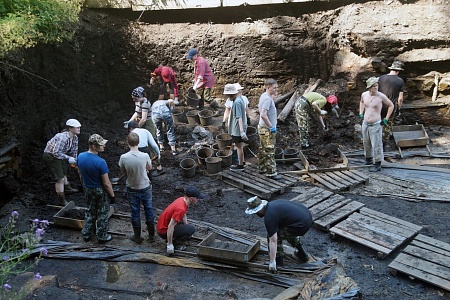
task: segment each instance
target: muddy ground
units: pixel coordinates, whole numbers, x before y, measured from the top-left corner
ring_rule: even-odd
[[[107,12],[87,11],[81,17],[83,24],[75,42],[55,47],[45,45],[20,53],[28,57],[21,69],[37,74],[40,78],[14,68],[2,69],[0,86],[2,94],[1,144],[16,139],[21,143],[23,177],[19,181],[9,176],[1,181],[2,198],[1,223],[5,223],[12,210],[20,211],[23,229],[27,226],[28,218],[52,219],[57,210],[46,206],[55,202],[54,185],[41,159],[47,140],[62,129],[66,119],[74,117],[82,122],[79,151],[86,151],[89,134],[98,133],[110,141],[101,156],[108,162],[111,177],[119,177],[118,158],[127,150],[124,142],[127,131],[121,125],[132,114],[133,106],[129,93],[138,85],[147,85],[149,72],[163,58],[168,36],[155,25],[149,26],[114,17]],[[100,261],[44,259],[34,270],[45,276],[56,275],[57,279],[41,285],[28,299],[231,299],[272,298],[285,288],[211,271],[140,263],[112,264]],[[207,199],[189,210],[189,218],[264,236],[266,231],[260,218],[244,215],[245,202],[251,195],[225,184],[214,176],[208,176],[201,167],[193,178],[183,178],[178,164],[185,157],[196,158],[191,135],[194,126],[177,125],[176,134],[180,154],[174,158],[169,151],[162,153],[162,163],[166,173],[153,179],[153,201],[155,210],[162,209],[181,194],[186,186],[195,185],[207,194]],[[393,277],[388,272],[388,265],[401,250],[396,251],[383,260],[377,260],[375,251],[343,239],[331,240],[326,233],[313,228],[305,237],[308,251],[317,259],[334,258],[343,265],[347,275],[356,281],[366,299],[449,299],[449,293],[421,281],[412,281],[406,276]],[[264,78],[270,75],[279,78],[280,94],[288,93],[295,84],[307,86],[309,77],[327,79],[332,75],[331,66],[325,67],[326,57],[336,52],[330,50],[322,53],[319,47],[312,52],[284,53],[275,42],[269,42],[253,31],[246,35],[238,51],[228,51],[231,43],[221,34],[232,25],[192,24],[174,24],[174,29],[182,37],[187,34],[182,27],[200,30],[212,25],[220,41],[226,43],[224,51],[237,59],[248,60],[242,53],[258,56],[259,46],[277,49],[283,63],[279,73],[257,73],[249,62],[249,71],[227,58],[216,57],[220,79],[245,80],[250,101],[252,124],[258,117],[255,109]],[[325,133],[312,126],[310,143],[312,147],[305,152],[312,164],[323,168],[338,163],[336,148],[346,151],[360,150],[363,146],[354,125],[359,123],[357,103],[363,88],[363,76],[374,75],[375,70],[360,69],[357,63],[348,72],[332,71],[339,76],[320,88],[338,91],[342,104],[341,119],[328,119],[330,130]],[[448,243],[450,226],[446,203],[426,202],[411,202],[394,197],[371,197],[368,192],[345,194],[349,198],[360,201],[370,208],[423,226],[421,233]],[[332,25],[350,30],[358,22],[354,29],[370,37],[380,31],[362,23],[379,24],[366,16],[373,10],[386,18],[383,31],[401,28],[402,35],[408,30],[417,35],[432,35],[440,30],[419,30],[421,25],[390,24],[389,12],[394,10],[396,17],[402,10],[400,1],[388,6],[381,1],[347,5],[342,11],[349,16]],[[333,11],[312,13],[303,19],[291,21],[299,13],[290,11],[287,18],[271,18],[252,25],[246,23],[229,30],[240,38],[239,29],[263,30],[267,24],[284,29],[290,21],[300,26],[307,23],[309,27],[293,30],[289,37],[314,37],[322,41],[322,31],[309,32],[315,26],[319,29],[342,10],[332,7]],[[424,123],[434,146],[449,153],[448,126],[431,126],[446,114],[446,109],[430,108],[425,113],[429,118],[422,118],[412,110],[403,112],[403,124]],[[173,53],[170,63],[176,64],[184,87],[189,86],[190,66],[181,59],[185,49],[199,41],[189,37],[170,46],[167,51]],[[278,129],[277,147],[300,149],[295,118],[291,115]],[[391,40],[378,44],[364,43],[355,36],[349,36],[351,46],[359,50],[364,62],[368,51],[373,55],[378,52],[390,59],[398,49],[389,48]],[[165,247],[161,240],[136,246],[122,235],[115,235],[109,246],[164,253]],[[78,231],[52,227],[45,234],[44,239],[84,243]],[[427,0],[407,5],[403,16],[406,21],[411,11],[427,14],[416,18],[428,20],[431,9]],[[111,231],[127,234],[132,228],[127,219],[110,218]],[[129,212],[123,190],[123,179],[117,187],[116,211],[125,214]],[[310,187],[308,183],[300,182],[272,199],[290,199],[296,195],[295,190]],[[348,81],[350,73],[358,79],[357,88],[348,92],[339,88],[335,80]],[[67,196],[79,206],[86,206],[82,193]],[[216,135],[220,130],[222,106],[214,120],[216,128],[209,128]],[[211,43],[208,36],[200,45],[221,51],[220,47]],[[436,63],[414,64],[409,67],[436,69]],[[73,185],[80,186],[77,174],[71,169],[69,178]],[[256,160],[248,150],[245,158],[249,165],[256,165]],[[110,270],[119,268],[121,276],[111,279]],[[293,170],[295,166],[279,164],[279,171]],[[409,93],[410,99],[430,96]],[[274,65],[268,64],[266,71],[273,71]],[[445,18],[441,18],[442,29],[446,27]],[[358,14],[352,14],[353,5],[357,7]],[[392,138],[388,147],[396,149]],[[264,260],[266,254],[258,254],[258,259]],[[220,87],[215,92],[220,101]],[[444,159],[440,166],[449,167]],[[374,179],[372,184],[384,184]],[[93,241],[88,246],[99,246]],[[293,68],[285,72],[286,65]],[[259,39],[261,44],[250,42]]]

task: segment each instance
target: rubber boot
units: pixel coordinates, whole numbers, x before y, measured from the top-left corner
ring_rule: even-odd
[[[66,206],[68,203],[65,198],[65,196],[64,192],[59,192],[61,193],[57,193],[58,200],[58,204],[62,206]]]
[[[276,262],[277,266],[283,266],[284,264],[283,256],[278,256],[277,254],[276,258]]]
[[[155,231],[154,222],[146,222],[147,226],[147,228],[149,236],[149,240],[150,242],[154,242],[155,240]]]
[[[295,253],[294,253],[300,263],[304,263],[308,261],[309,260],[308,255],[304,248],[303,248],[301,240],[299,236],[298,235],[295,239]]]
[[[366,159],[364,165],[373,165],[373,158],[372,157],[368,158],[366,156]]]
[[[70,183],[66,183],[68,184],[64,185],[64,192],[67,194],[71,194],[79,192],[79,190],[71,187]]]
[[[373,172],[381,171],[381,161],[377,162],[375,162],[374,166],[370,167],[369,171],[372,172]]]
[[[143,242],[143,240],[141,236],[141,227],[133,227],[133,230],[134,234],[130,234],[128,238],[134,242],[139,244]]]

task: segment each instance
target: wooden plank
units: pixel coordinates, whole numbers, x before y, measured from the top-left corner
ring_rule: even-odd
[[[371,242],[371,241],[364,238],[361,238],[352,234],[352,232],[347,232],[346,230],[338,228],[335,226],[330,229],[330,232],[334,233],[341,236],[358,243],[366,246],[377,251],[388,254],[392,251],[390,250],[392,249],[384,247],[378,244]]]
[[[306,205],[306,201],[310,201],[315,203],[323,200],[334,194],[334,193],[322,188],[318,187],[314,187],[299,195],[292,199],[290,200],[293,201],[302,203]]]
[[[327,175],[330,174],[332,174],[332,172],[326,172],[324,173],[316,173],[316,175],[320,177],[323,180],[329,182],[329,183],[334,185],[338,187],[339,189],[340,190],[346,188],[347,186],[339,181],[338,181],[331,177]]]
[[[399,236],[406,239],[411,237],[417,232],[409,228],[405,228],[400,226],[396,223],[389,220],[382,220],[374,218],[370,216],[365,215],[358,213],[350,215],[349,218],[367,224],[367,229],[369,226],[379,228],[378,230],[386,231],[396,236]]]
[[[450,258],[449,253],[441,254],[422,248],[411,245],[408,245],[402,252],[419,258],[423,260],[429,261],[441,266],[445,267],[450,268]]]
[[[314,207],[310,210],[313,216],[313,221],[314,221],[323,217],[333,212],[338,210],[345,205],[353,200],[349,199],[344,198],[344,199],[337,201],[329,206],[325,208],[323,206],[319,208]]]
[[[435,253],[436,253],[449,256],[450,254],[447,250],[440,248],[434,246],[426,243],[424,243],[415,239],[411,241],[410,245],[419,247]],[[450,265],[450,262],[449,263]]]
[[[336,181],[337,182],[343,185],[343,188],[348,187],[353,183],[347,181],[342,177],[337,174],[337,172],[326,172],[325,174]]]
[[[442,249],[449,252],[450,254],[450,244],[440,241],[424,235],[422,234],[418,234],[413,241],[418,241],[434,246]]]
[[[334,173],[342,178],[348,182],[352,184],[355,184],[356,185],[361,183],[362,182],[351,177],[346,175],[343,171],[338,171],[334,172]]]
[[[388,267],[392,269],[396,270],[410,276],[411,277],[416,279],[420,279],[426,282],[444,289],[450,291],[450,281],[447,280],[433,274],[430,274],[425,272],[421,270],[417,270],[417,269],[411,266],[400,263],[394,260],[394,261],[390,263]]]
[[[335,223],[343,219],[354,212],[364,207],[364,204],[357,201],[353,201],[349,203],[348,203],[342,207],[314,221],[315,225],[322,229],[329,230],[330,226]]]
[[[219,176],[228,178],[229,179],[238,181],[247,185],[251,185],[255,187],[260,187],[260,188],[271,192],[275,192],[278,189],[279,185],[270,181],[270,179],[262,178],[258,177],[259,173],[258,175],[254,174],[251,175],[244,172],[227,170],[227,171],[222,172]]]
[[[315,174],[311,173],[307,174],[312,178],[314,179],[314,181],[319,183],[329,189],[333,191],[338,191],[339,189],[339,187],[335,186],[336,185],[330,183],[327,181],[323,181],[321,177],[320,177]]]
[[[348,176],[349,176],[362,183],[368,184],[369,182],[369,177],[366,175],[362,173],[355,170],[350,170],[346,171],[341,171]]]
[[[330,207],[340,203],[346,198],[340,195],[333,195],[327,199],[310,207],[311,212],[318,213]]]
[[[417,232],[421,230],[423,227],[406,221],[387,215],[377,211],[366,208],[362,208],[360,212],[361,214],[365,214],[367,215],[376,217],[380,219],[385,219],[396,222],[397,223],[405,228],[410,228],[417,231]]]
[[[227,179],[229,178],[223,178],[222,181],[236,187],[249,193],[260,197],[264,199],[269,199],[272,197],[272,193],[267,191],[262,191],[259,189],[257,189],[247,185],[245,185],[242,183],[238,183],[232,180]]]

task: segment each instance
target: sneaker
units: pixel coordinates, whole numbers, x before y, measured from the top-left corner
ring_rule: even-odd
[[[275,180],[281,180],[283,177],[280,175],[276,174],[274,175],[265,175],[269,178]]]
[[[182,245],[177,245],[179,246],[175,246],[174,249],[178,251],[184,251],[188,248],[186,246]]]
[[[244,169],[244,165],[232,165],[231,167],[230,165],[230,170],[235,171],[243,171]]]
[[[98,243],[103,244],[104,244],[112,240],[114,238],[110,235],[108,235],[105,240],[98,240]]]
[[[83,237],[83,239],[85,242],[89,242],[91,238],[92,237]]]

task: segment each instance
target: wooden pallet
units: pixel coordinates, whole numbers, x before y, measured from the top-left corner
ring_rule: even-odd
[[[377,256],[381,260],[405,242],[417,234],[423,227],[414,224],[385,214],[367,208],[363,208],[358,212],[353,213],[345,220],[330,228],[331,237],[333,238],[337,235],[344,237],[378,251]]]
[[[283,194],[287,187],[294,185],[298,181],[297,177],[290,175],[282,174],[282,180],[275,180],[263,175],[259,174],[255,168],[247,168],[243,171],[237,171],[225,170],[219,174],[219,178],[223,181],[242,190],[265,199],[269,199],[276,193]]]
[[[335,192],[346,190],[353,190],[357,185],[362,184],[369,184],[369,177],[362,173],[355,170],[342,170],[338,171],[330,171],[318,173],[307,173],[312,179],[312,183],[317,184]]]
[[[389,264],[391,274],[397,275],[397,271],[405,274],[414,279],[420,279],[449,291],[450,291],[450,244],[445,243],[427,236],[420,234]]]
[[[332,225],[342,220],[354,212],[364,207],[364,204],[357,201],[353,201],[342,196],[334,194],[327,190],[318,187],[314,187],[297,196],[290,201],[300,202],[310,209],[313,216],[314,225],[322,230],[328,231]]]

